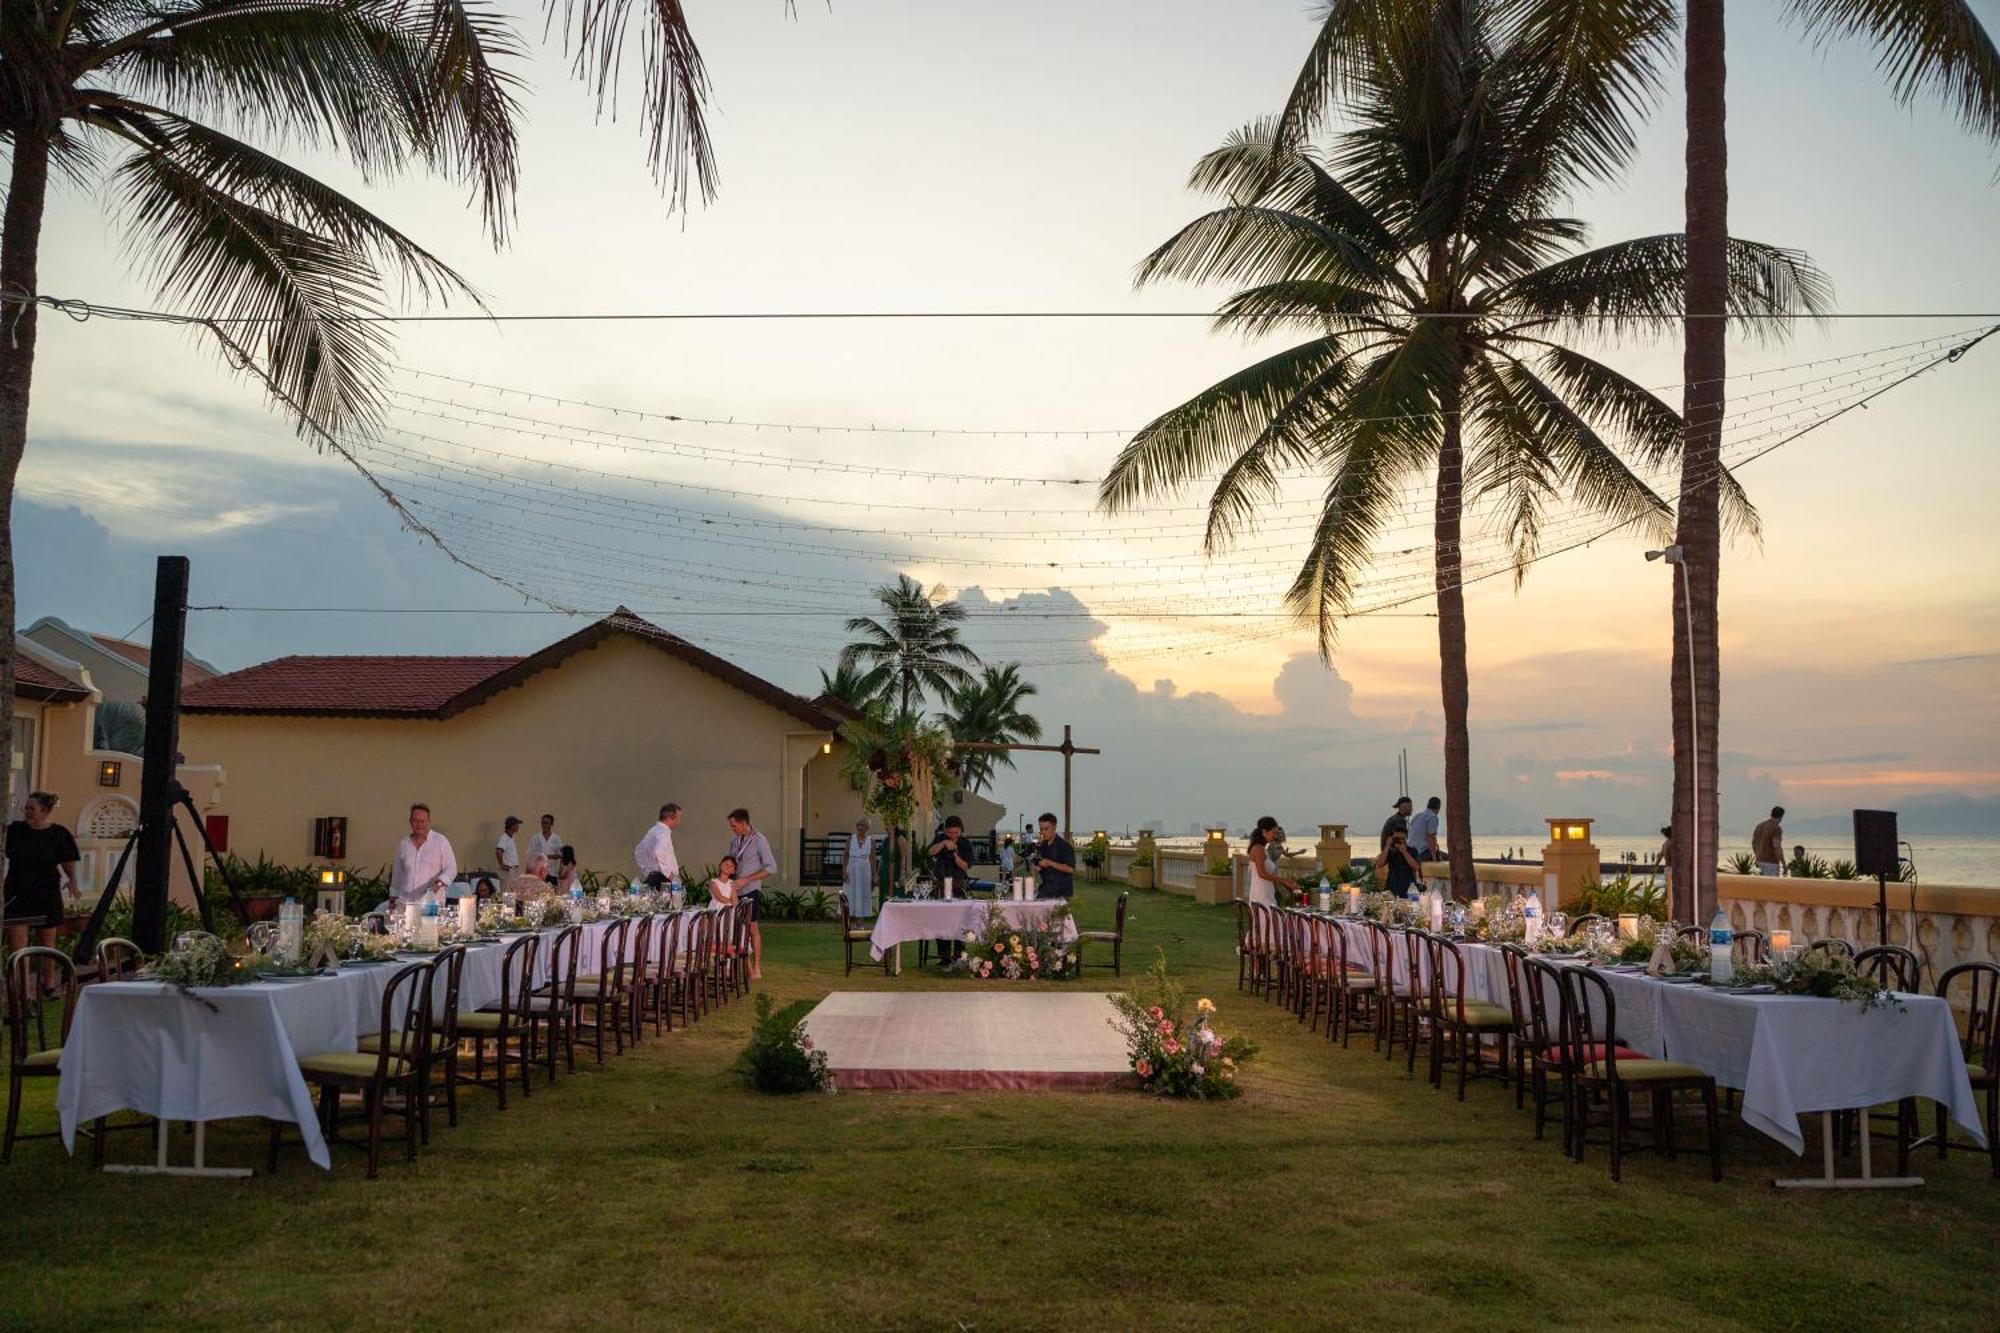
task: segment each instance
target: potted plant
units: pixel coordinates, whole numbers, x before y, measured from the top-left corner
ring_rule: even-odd
[[[1151,889],[1155,887],[1154,878],[1154,859],[1152,851],[1142,849],[1135,853],[1130,862],[1127,876],[1129,884],[1135,889]]]
[[[1193,896],[1197,902],[1208,904],[1224,904],[1233,900],[1235,885],[1235,875],[1233,862],[1227,858],[1217,858],[1196,874]]]
[[[1082,852],[1082,861],[1087,873],[1087,880],[1094,882],[1104,878],[1104,867],[1108,856],[1109,846],[1108,837],[1100,832],[1084,845]]]

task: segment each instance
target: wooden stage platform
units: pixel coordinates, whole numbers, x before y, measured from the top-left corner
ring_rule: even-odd
[[[807,1016],[807,1033],[827,1054],[836,1085],[844,1090],[965,1091],[1089,1091],[1119,1086],[1131,1080],[1124,1038],[1110,1023],[1116,1013],[1102,992],[1036,990],[1027,994],[992,991],[834,992]]]

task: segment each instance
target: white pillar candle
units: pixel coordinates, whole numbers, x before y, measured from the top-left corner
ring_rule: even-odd
[[[459,930],[465,934],[472,934],[477,928],[477,900],[473,895],[466,895],[459,900]]]
[[[1792,946],[1792,939],[1791,932],[1786,929],[1773,929],[1770,934],[1769,941],[1770,948],[1773,953],[1781,955],[1789,951]]]
[[[1638,916],[1634,914],[1622,914],[1617,918],[1620,937],[1626,939],[1636,939],[1638,932]]]

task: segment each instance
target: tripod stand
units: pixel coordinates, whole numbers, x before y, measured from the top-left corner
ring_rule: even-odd
[[[207,857],[213,862],[239,919],[246,928],[251,923],[247,904],[231,879],[224,859],[209,838],[205,824],[185,787],[176,781],[170,788],[171,802],[166,815],[182,858],[204,929],[214,934],[214,924],[201,873],[197,866],[184,831],[173,816],[174,804],[187,811],[202,841]],[[130,833],[73,952],[73,959],[81,965],[90,958],[106,915],[117,895],[126,867],[142,831],[143,825]]]

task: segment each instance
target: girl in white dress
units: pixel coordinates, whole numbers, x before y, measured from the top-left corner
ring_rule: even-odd
[[[872,894],[874,842],[869,821],[863,817],[857,821],[846,850],[843,888],[850,914],[858,919],[873,916]]]
[[[1251,837],[1248,857],[1250,868],[1249,901],[1275,907],[1281,903],[1277,890],[1282,885],[1288,892],[1288,896],[1297,892],[1297,883],[1277,872],[1276,856],[1282,854],[1284,832],[1271,815],[1259,818]]]

